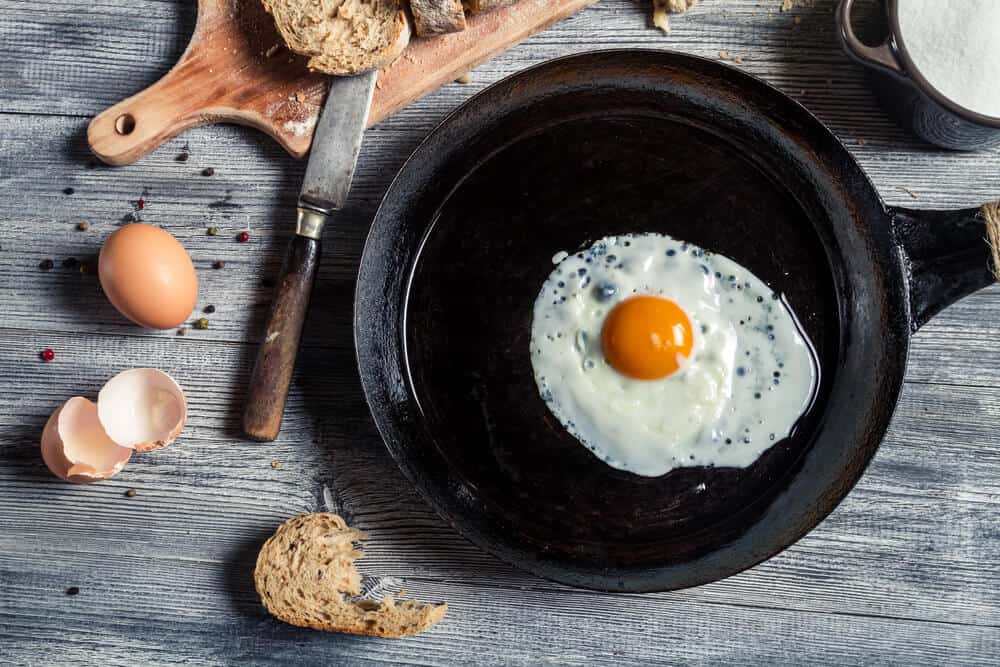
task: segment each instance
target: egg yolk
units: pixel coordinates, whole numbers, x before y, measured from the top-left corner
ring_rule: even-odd
[[[682,360],[691,354],[693,343],[692,325],[686,313],[674,302],[660,297],[644,295],[629,298],[616,305],[606,317],[602,330],[602,344],[604,355],[613,368],[624,375],[635,379],[650,380],[664,377],[678,371]]]

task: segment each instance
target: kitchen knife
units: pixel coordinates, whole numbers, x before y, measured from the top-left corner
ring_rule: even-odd
[[[289,246],[278,280],[264,337],[258,353],[243,414],[243,432],[252,439],[272,442],[278,435],[306,314],[320,258],[320,237],[323,226],[330,214],[343,208],[347,200],[369,113],[377,75],[377,70],[350,77],[332,77],[325,103],[315,129],[303,185],[298,199],[296,233]]]

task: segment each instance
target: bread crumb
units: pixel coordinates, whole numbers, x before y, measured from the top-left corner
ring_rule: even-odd
[[[779,10],[782,12],[790,11],[794,6],[792,0],[783,0]]]
[[[671,29],[669,23],[668,14],[673,13],[677,14],[685,12],[699,2],[699,0],[653,0],[653,25],[665,33],[669,33]]]
[[[473,79],[472,80],[471,72],[467,72],[455,79],[456,83],[464,84],[468,84],[472,83]]]
[[[282,466],[281,462],[276,460],[272,460],[270,464],[273,469],[280,469]]]
[[[906,187],[902,186],[898,186],[900,190],[908,194],[913,198],[915,199],[919,199],[919,195],[913,191]]]
[[[294,95],[296,101],[301,104],[302,103],[306,102],[306,97],[301,91],[297,91]]]

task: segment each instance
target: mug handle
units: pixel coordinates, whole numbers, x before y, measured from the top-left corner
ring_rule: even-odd
[[[903,69],[888,38],[881,45],[873,47],[865,44],[859,40],[854,32],[851,22],[851,16],[854,0],[841,0],[837,10],[838,35],[848,55],[860,63],[896,75],[903,75]]]
[[[906,259],[908,273],[911,331],[916,331],[940,310],[964,297],[997,281],[997,268],[994,264],[990,238],[1000,238],[1000,201],[979,207],[957,210],[919,210],[889,207],[894,235]],[[987,223],[997,227],[991,232],[987,232]]]

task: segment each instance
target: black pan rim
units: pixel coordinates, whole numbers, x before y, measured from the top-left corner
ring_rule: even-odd
[[[433,488],[422,469],[423,457],[417,452],[407,451],[406,438],[400,434],[398,415],[386,414],[393,410],[381,407],[391,402],[399,414],[410,415],[414,398],[391,390],[392,381],[408,383],[399,376],[398,369],[385,369],[386,350],[403,342],[390,339],[384,330],[368,329],[363,305],[369,295],[368,279],[377,275],[375,256],[381,252],[379,236],[387,208],[407,171],[421,168],[417,163],[438,134],[483,98],[509,87],[519,79],[549,68],[565,67],[592,59],[624,57],[692,61],[742,80],[745,85],[763,87],[768,94],[794,106],[850,166],[862,192],[855,193],[869,202],[869,213],[878,215],[877,223],[889,226],[888,212],[877,191],[842,143],[808,110],[772,86],[737,69],[703,58],[661,49],[616,49],[591,51],[551,60],[520,72],[485,89],[447,116],[414,151],[390,186],[377,213],[365,244],[356,292],[355,311],[355,343],[362,384],[376,427],[401,470],[442,517],[466,538],[499,558],[540,576],[565,584],[600,590],[647,592],[683,588],[713,581],[740,572],[776,554],[805,535],[826,517],[853,488],[873,455],[892,414],[875,416],[881,429],[874,441],[855,445],[846,460],[843,474],[827,489],[821,505],[789,528],[791,537],[763,539],[759,545],[744,545],[734,566],[730,544],[700,559],[695,567],[674,564],[663,568],[594,568],[547,558],[543,550],[530,554],[481,533],[441,488]],[[893,406],[900,390],[908,346],[908,310],[905,287],[888,285],[885,292],[895,299],[890,324],[900,343],[889,351],[890,377],[880,389],[882,398]],[[898,265],[893,268],[903,276],[902,256],[895,256]],[[716,556],[724,551],[731,559],[723,564]],[[690,570],[678,576],[681,566]]]

